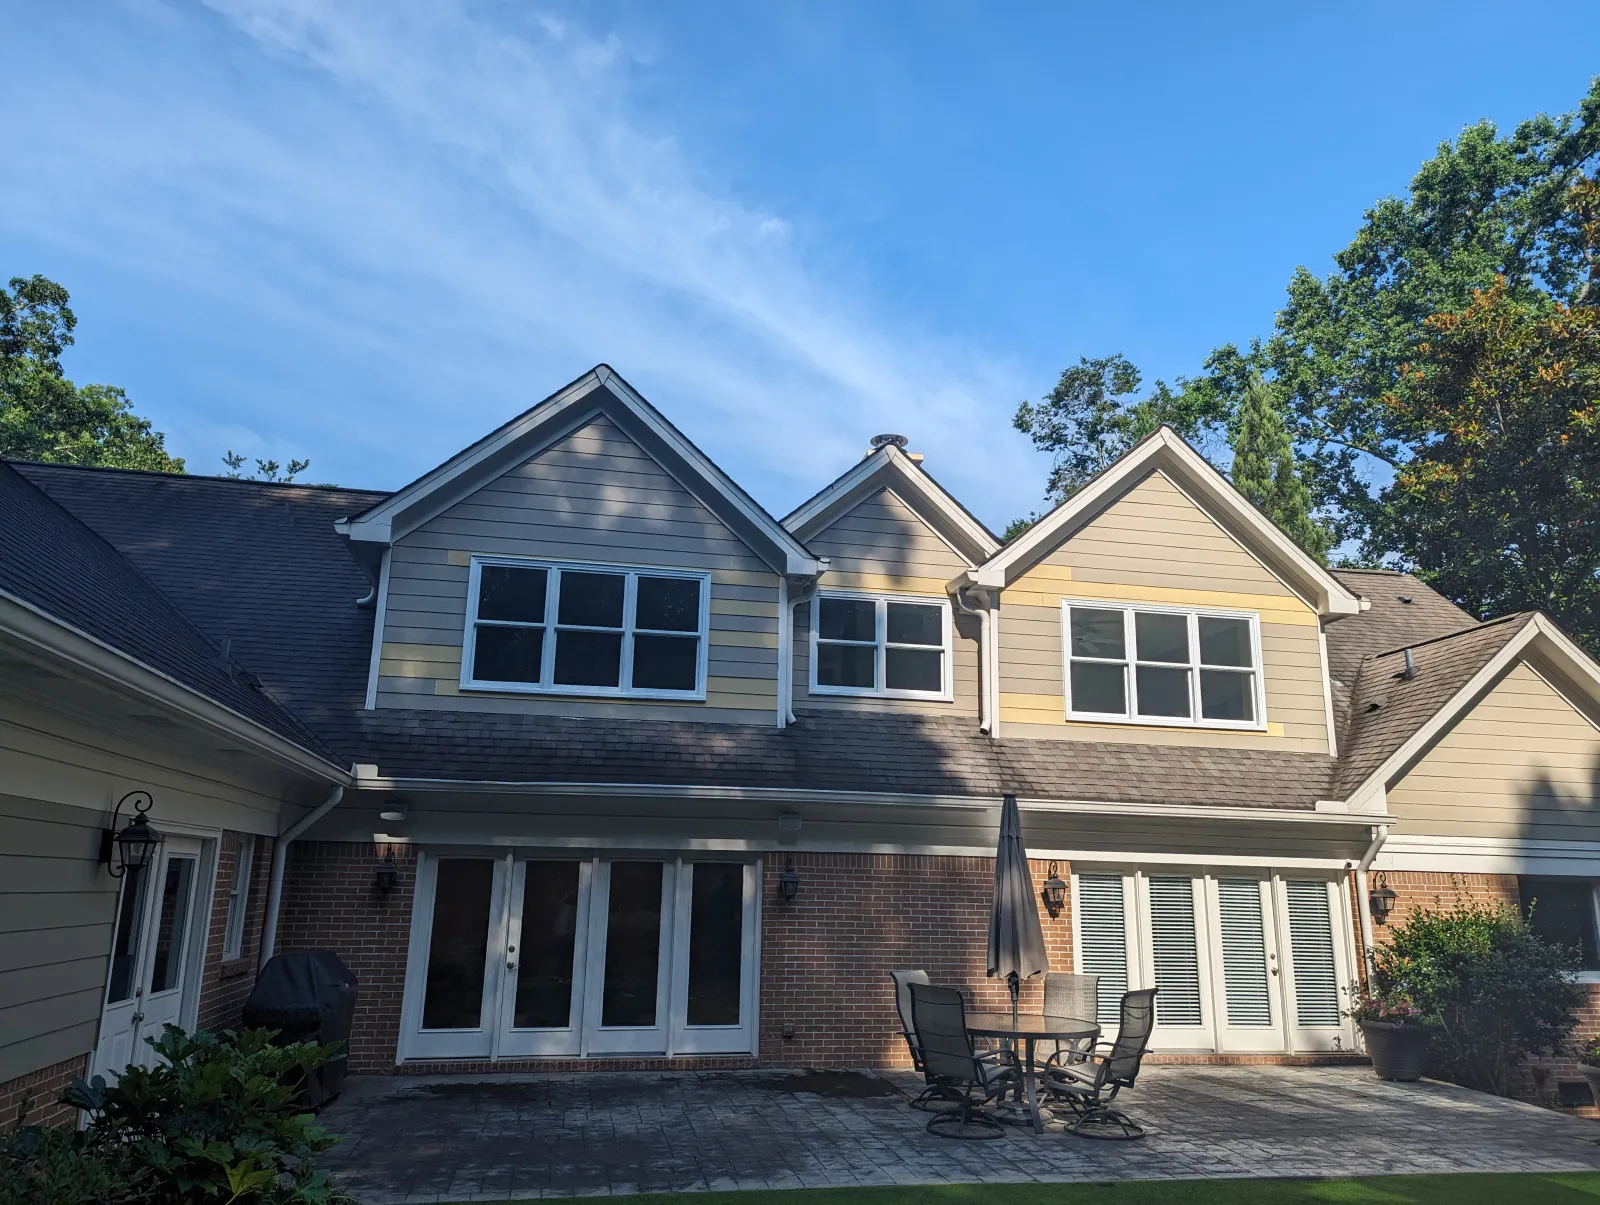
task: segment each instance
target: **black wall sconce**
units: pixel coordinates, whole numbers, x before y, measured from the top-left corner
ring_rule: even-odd
[[[120,879],[131,870],[137,873],[149,864],[164,841],[166,836],[149,824],[147,813],[153,805],[153,799],[147,791],[133,791],[123,796],[116,805],[110,826],[101,833],[100,862],[108,868],[112,877]],[[123,807],[131,802],[134,814],[126,827],[118,827]]]
[[[1384,924],[1394,908],[1397,898],[1397,893],[1387,886],[1386,875],[1380,873],[1377,887],[1370,892],[1369,899],[1370,910],[1373,917],[1379,924]]]
[[[797,897],[799,886],[799,877],[794,865],[793,856],[788,855],[785,866],[778,878],[777,885],[778,896],[784,904],[792,904]]]
[[[399,874],[397,865],[392,847],[379,862],[375,872],[375,887],[381,897],[387,897],[397,886]]]
[[[1063,910],[1068,885],[1060,878],[1058,863],[1051,860],[1048,869],[1048,876],[1041,893],[1047,912],[1052,919],[1058,918]]]

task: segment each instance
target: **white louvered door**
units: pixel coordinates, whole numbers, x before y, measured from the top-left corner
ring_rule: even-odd
[[[1207,941],[1205,880],[1185,873],[1163,873],[1152,870],[1135,876],[1143,931],[1149,938],[1143,942],[1143,985],[1157,987],[1155,1027],[1151,1044],[1166,1050],[1206,1050],[1214,1048]]]
[[[1098,1021],[1108,1039],[1114,1035],[1118,1023],[1121,996],[1130,988],[1130,960],[1131,880],[1120,874],[1073,874],[1076,896],[1073,919],[1079,973],[1098,975]]]
[[[1336,884],[1326,880],[1285,877],[1279,880],[1278,905],[1287,939],[1281,942],[1285,974],[1282,994],[1292,1049],[1301,1051],[1350,1049],[1348,1018],[1341,1015],[1348,1002],[1349,969],[1340,906],[1341,895]]]
[[[1220,872],[1207,880],[1212,898],[1212,941],[1214,972],[1213,1000],[1217,1024],[1218,1050],[1229,1052],[1262,1052],[1283,1050],[1285,1042],[1280,994],[1281,969],[1275,928],[1271,880],[1262,874]]]

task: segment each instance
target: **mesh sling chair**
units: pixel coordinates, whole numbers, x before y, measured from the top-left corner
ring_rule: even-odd
[[[1047,1066],[1048,1089],[1052,1096],[1063,1100],[1075,1116],[1066,1129],[1083,1137],[1106,1139],[1135,1139],[1144,1137],[1144,1129],[1111,1105],[1121,1089],[1134,1085],[1153,1028],[1155,988],[1126,992],[1121,999],[1119,1032],[1114,1042],[1100,1044],[1080,1062],[1066,1062]]]
[[[1095,1021],[1098,1015],[1098,975],[1047,972],[1044,977],[1043,1011],[1046,1016],[1077,1018]],[[1089,1038],[1056,1042],[1054,1051],[1046,1061],[1051,1064],[1067,1062],[1081,1062],[1092,1050],[1094,1043]]]
[[[965,1006],[961,993],[954,989],[914,983],[909,985],[913,1026],[918,1052],[926,1077],[956,1108],[936,1113],[925,1126],[929,1133],[946,1138],[968,1140],[1003,1138],[1005,1128],[994,1118],[978,1110],[1016,1082],[1015,1057],[1009,1052],[979,1053],[966,1026]]]
[[[910,1051],[914,1070],[923,1073],[926,1085],[923,1091],[910,1102],[912,1108],[931,1109],[936,1103],[952,1102],[955,1098],[939,1086],[927,1072],[922,1060],[912,1019],[911,985],[928,985],[930,981],[926,971],[918,970],[891,970],[889,974],[895,986],[896,1004],[904,1038]]]

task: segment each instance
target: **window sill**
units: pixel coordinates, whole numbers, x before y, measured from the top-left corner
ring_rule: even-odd
[[[944,703],[954,703],[953,695],[949,694],[930,692],[898,691],[874,691],[840,687],[810,686],[807,694],[821,697],[840,698],[856,698],[870,700],[908,700]]]
[[[649,690],[621,690],[614,688],[596,687],[590,688],[570,686],[550,687],[502,683],[463,682],[458,685],[462,693],[516,695],[557,698],[635,700],[644,700],[688,703],[705,702],[705,691],[690,692]]]
[[[223,960],[218,967],[218,978],[222,980],[234,979],[251,973],[253,969],[253,962],[242,956]]]
[[[1140,728],[1210,732],[1269,733],[1270,723],[1212,722],[1197,722],[1179,719],[1165,719],[1158,717],[1141,716],[1137,717],[1074,712],[1068,711],[1065,715],[1066,722]]]

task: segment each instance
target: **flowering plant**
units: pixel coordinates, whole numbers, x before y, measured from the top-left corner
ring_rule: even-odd
[[[1409,995],[1403,992],[1358,991],[1353,994],[1353,1004],[1344,1012],[1358,1022],[1380,1022],[1404,1025],[1419,1024],[1421,1019],[1421,1013]]]
[[[1600,1067],[1600,1037],[1596,1037],[1578,1049],[1578,1061],[1585,1066]]]

